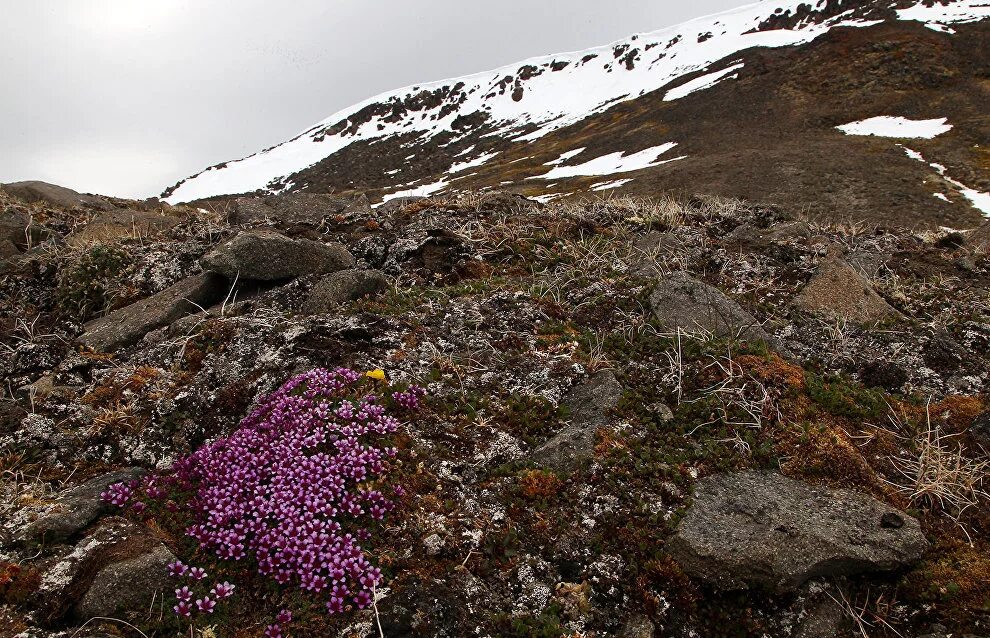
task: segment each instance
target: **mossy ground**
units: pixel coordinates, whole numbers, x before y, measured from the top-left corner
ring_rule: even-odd
[[[973,303],[990,272],[984,260],[968,280],[946,280],[959,247],[903,232],[808,224],[813,233],[762,248],[740,247],[727,236],[744,223],[759,229],[773,225],[783,213],[717,198],[647,202],[615,199],[540,209],[517,199],[474,195],[456,200],[423,200],[385,217],[340,221],[321,230],[323,238],[347,242],[368,266],[392,267],[364,245],[416,236],[448,237],[440,257],[394,265],[395,285],[381,295],[347,304],[333,317],[307,317],[299,313],[310,279],[262,292],[174,337],[114,357],[76,353],[36,340],[68,361],[55,374],[77,388],[74,396],[53,399],[39,409],[78,439],[72,458],[81,478],[127,462],[134,449],[181,453],[233,427],[257,395],[280,384],[294,371],[319,364],[385,369],[390,378],[429,386],[424,412],[406,424],[394,477],[410,495],[375,537],[373,552],[389,590],[377,608],[387,635],[614,636],[633,612],[647,614],[663,636],[692,631],[705,636],[789,635],[808,595],[773,596],[765,592],[717,593],[691,581],[663,551],[700,477],[743,468],[774,470],[811,482],[860,490],[920,517],[934,548],[923,562],[906,572],[824,583],[872,623],[870,636],[909,634],[936,622],[971,632],[989,621],[986,501],[956,517],[929,500],[912,498],[900,461],[918,457],[919,434],[935,423],[973,460],[979,455],[968,426],[987,406],[977,353],[990,334],[986,307]],[[152,511],[145,522],[179,555],[238,585],[238,598],[195,627],[224,636],[258,636],[277,609],[288,606],[297,614],[294,636],[362,634],[358,622],[376,623],[373,612],[328,618],[318,600],[272,586],[243,565],[224,565],[201,553],[181,534],[183,512]],[[878,328],[831,324],[795,311],[789,302],[830,247],[870,256],[894,254],[874,283],[912,321]],[[672,333],[654,320],[648,301],[666,272],[683,268],[727,292],[754,313],[789,351],[696,333]],[[563,470],[537,466],[530,453],[565,427],[570,417],[561,402],[569,389],[601,369],[612,369],[625,391],[588,459]],[[949,370],[928,369],[918,354],[935,328],[954,337],[970,359]],[[51,292],[57,278],[24,275],[6,283],[8,292],[44,288],[40,318],[71,333]],[[42,448],[29,460],[8,455],[10,471],[38,470],[50,482],[66,476],[57,452]],[[896,387],[864,383],[863,366],[879,357],[906,368],[906,381]],[[125,616],[151,637],[189,630],[166,611]],[[206,232],[192,222],[176,231],[171,256],[206,250]],[[158,263],[162,258],[124,239],[120,249]],[[9,295],[5,313],[24,308],[22,298]],[[147,269],[144,262],[116,275],[128,279]],[[429,552],[423,540],[435,535],[442,542]],[[34,373],[30,368],[10,375],[14,380]],[[58,269],[76,273],[71,259]]]

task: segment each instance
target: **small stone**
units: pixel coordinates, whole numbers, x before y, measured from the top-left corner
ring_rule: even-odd
[[[608,424],[610,420],[609,412],[617,406],[624,390],[612,371],[606,370],[594,375],[585,383],[572,389],[562,401],[570,413],[570,424],[534,452],[534,459],[545,466],[561,469],[570,467],[582,460],[591,456],[594,448],[595,436],[598,429]]]
[[[329,312],[339,304],[359,299],[363,297],[376,294],[387,288],[388,280],[384,274],[376,270],[370,270],[348,269],[326,275],[313,287],[303,307],[303,312],[307,314],[320,314]]]
[[[720,337],[739,338],[770,343],[771,339],[756,319],[735,302],[718,290],[684,272],[676,272],[658,282],[657,289],[650,298],[653,313],[665,330],[673,332],[679,329],[686,332],[706,331]]]
[[[649,618],[643,615],[636,614],[629,618],[623,626],[619,634],[619,638],[654,638],[655,634],[655,626]]]
[[[810,608],[795,634],[795,638],[833,638],[844,635],[851,625],[850,620],[843,608],[828,596],[824,596],[819,602]]]
[[[426,537],[423,542],[426,552],[428,556],[437,556],[442,550],[445,544],[445,542],[439,534],[434,533]]]

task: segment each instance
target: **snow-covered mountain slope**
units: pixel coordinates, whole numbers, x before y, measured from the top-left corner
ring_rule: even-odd
[[[172,203],[233,194],[295,190],[365,190],[382,200],[407,194],[429,194],[470,183],[472,187],[518,186],[532,192],[534,177],[549,180],[594,176],[596,184],[578,183],[572,193],[603,185],[602,176],[658,168],[689,157],[686,138],[628,140],[617,148],[596,148],[603,144],[563,144],[572,132],[616,118],[649,103],[653,130],[669,128],[668,119],[684,101],[694,104],[727,85],[740,84],[767,66],[765,52],[795,50],[836,32],[883,29],[894,25],[939,38],[955,38],[958,30],[990,17],[990,0],[900,0],[821,0],[814,5],[800,0],[768,0],[593,49],[537,58],[476,75],[408,87],[372,98],[333,115],[289,141],[246,158],[217,165],[170,188],[164,195]],[[583,146],[590,149],[551,165],[541,155],[553,151],[552,158]],[[502,167],[505,179],[471,180],[492,167]],[[569,188],[557,188],[544,197],[569,195]],[[866,116],[908,116],[912,113],[866,113]],[[800,73],[825,74],[827,69],[800,69]],[[949,113],[930,113],[927,118],[948,117]],[[853,115],[829,128],[855,121]],[[630,180],[614,180],[626,189]]]

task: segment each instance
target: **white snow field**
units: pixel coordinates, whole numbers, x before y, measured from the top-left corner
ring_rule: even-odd
[[[173,204],[212,196],[250,192],[260,189],[281,190],[285,178],[313,165],[355,142],[380,140],[398,134],[418,134],[420,142],[450,130],[455,118],[481,112],[489,116],[488,124],[498,128],[494,134],[529,142],[622,102],[662,88],[681,77],[709,69],[713,64],[753,47],[783,47],[809,42],[838,26],[865,27],[876,22],[853,19],[851,11],[819,23],[803,22],[791,29],[754,30],[766,18],[787,11],[793,12],[802,4],[823,5],[825,0],[765,0],[654,32],[634,36],[603,47],[530,59],[511,66],[459,78],[417,85],[378,95],[334,114],[289,141],[246,158],[210,168],[180,184],[165,201]],[[900,20],[916,20],[938,29],[948,29],[948,25],[990,17],[990,3],[986,0],[958,0],[948,5],[936,4],[927,8],[920,1],[896,14]],[[426,91],[449,89],[447,99],[437,108],[405,111],[399,118],[388,112],[364,122],[355,121],[356,114],[369,105],[400,102]],[[711,72],[666,93],[667,99],[675,99],[715,85],[739,68]],[[507,75],[516,80],[523,66],[533,66],[539,73],[518,82],[522,89],[521,99],[514,99],[512,86],[498,85]],[[627,52],[637,51],[631,70],[614,52],[625,46]],[[325,130],[344,121],[349,125],[336,135],[327,135]],[[449,110],[440,117],[443,106]]]
[[[953,125],[947,124],[947,118],[923,120],[911,120],[903,117],[889,116],[879,116],[835,127],[848,135],[900,138],[931,139],[952,129]]]
[[[601,156],[573,166],[556,166],[547,173],[529,178],[549,180],[580,176],[605,176],[621,173],[634,171],[656,166],[684,158],[684,156],[662,160],[658,158],[678,144],[670,142],[665,144],[626,155],[621,151]]]

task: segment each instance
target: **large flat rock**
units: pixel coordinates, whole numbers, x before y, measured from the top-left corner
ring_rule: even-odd
[[[219,300],[227,289],[227,283],[223,278],[213,274],[207,273],[187,278],[161,292],[85,324],[85,333],[78,339],[83,345],[100,352],[109,352],[134,344],[150,331],[168,325],[186,315],[197,312]]]
[[[353,267],[356,261],[345,247],[336,243],[326,243],[302,239],[292,239],[271,231],[245,231],[203,256],[202,263],[204,270],[221,274],[231,279],[236,277],[243,280],[273,281],[286,280],[308,274],[318,274],[334,272]]]
[[[304,226],[320,226],[327,218],[372,212],[367,196],[347,197],[326,194],[295,193],[275,198],[251,198],[243,197],[235,200],[231,217],[232,223],[245,224],[272,223],[279,227]]]
[[[99,476],[59,495],[54,506],[26,527],[23,534],[23,540],[29,542],[59,543],[69,539],[78,534],[101,516],[115,509],[101,499],[101,493],[113,484],[139,478],[144,472],[136,467]]]
[[[921,557],[929,546],[917,520],[868,496],[853,491],[817,487],[770,472],[747,471],[709,477],[698,482],[691,506],[667,546],[667,550],[688,574],[719,589],[728,590],[759,586],[782,592],[793,590],[811,578],[891,570],[911,565]]]
[[[92,243],[102,243],[131,238],[136,239],[149,239],[157,236],[179,224],[180,220],[176,217],[161,214],[156,212],[125,209],[118,209],[110,211],[102,212],[80,229],[69,234],[65,239],[70,246],[80,246]]]
[[[685,272],[675,272],[659,281],[656,289],[649,299],[656,319],[667,330],[672,332],[678,329],[687,332],[705,331],[724,338],[740,338],[752,341],[770,342],[771,338],[753,316],[719,290],[693,277]]]

